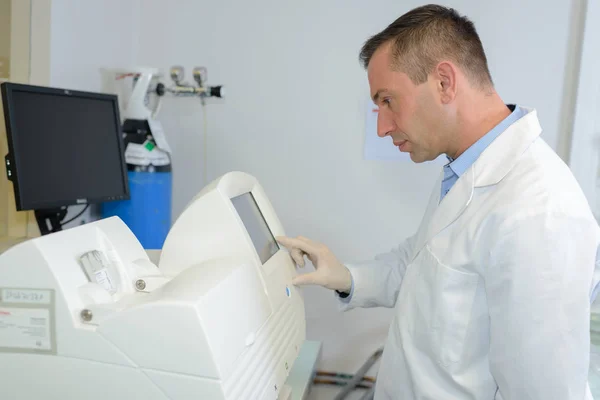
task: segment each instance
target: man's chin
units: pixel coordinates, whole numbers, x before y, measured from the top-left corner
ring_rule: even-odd
[[[421,156],[412,152],[410,152],[409,155],[412,161],[415,163],[419,164],[424,162],[428,160],[425,159]]]
[[[410,152],[409,155],[411,159],[413,162],[418,164],[433,161],[438,157],[432,157],[431,155],[425,154],[421,154],[413,152]]]

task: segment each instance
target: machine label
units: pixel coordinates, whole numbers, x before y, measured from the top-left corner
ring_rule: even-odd
[[[4,307],[0,307],[0,346],[7,348],[38,350],[51,350],[50,319],[50,313],[48,309],[10,308]]]
[[[24,288],[0,288],[0,352],[37,353],[56,354],[55,315],[55,290]]]
[[[6,303],[16,303],[39,304],[51,304],[51,292],[47,290],[16,289],[2,289],[2,291],[0,294],[0,301]]]

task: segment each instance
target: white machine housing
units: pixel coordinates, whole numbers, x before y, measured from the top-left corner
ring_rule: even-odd
[[[284,234],[283,228],[263,190],[255,178],[241,172],[231,172],[211,183],[191,201],[169,232],[157,265],[153,264],[135,236],[118,217],[112,217],[24,242],[0,254],[0,394],[6,399],[130,399],[161,400],[168,399],[253,400],[290,398],[284,383],[305,338],[304,304],[300,291],[290,283],[297,270],[289,253],[280,248],[273,238]],[[257,252],[255,242],[264,244]]]

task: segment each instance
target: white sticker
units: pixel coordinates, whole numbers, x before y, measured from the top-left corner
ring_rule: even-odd
[[[148,156],[148,150],[142,145],[134,143],[128,143],[126,149],[125,153],[126,163],[136,165],[145,166],[150,164],[150,160]]]
[[[51,298],[51,292],[47,290],[23,289],[8,289],[2,289],[0,296],[0,301],[7,303],[32,304],[50,304],[52,299]]]
[[[52,350],[50,310],[48,309],[22,308],[0,307],[0,347],[25,350],[44,350],[48,351]]]
[[[151,150],[151,151],[142,144],[128,143],[125,154],[126,163],[134,165],[147,166],[151,164],[155,166],[161,166],[168,165],[170,161],[168,154],[156,147]]]
[[[158,149],[156,149],[150,153],[151,157],[151,161],[152,165],[157,166],[162,166],[169,165],[170,163],[170,157],[169,159],[168,153],[157,148]]]
[[[157,120],[152,119],[148,119],[148,123],[150,128],[151,133],[158,147],[167,153],[171,153],[170,145],[169,147],[161,122]]]
[[[97,271],[95,272],[95,276],[96,282],[100,285],[106,290],[112,293],[116,292],[115,291],[114,285],[113,285],[111,280],[106,269],[102,269],[104,270]]]

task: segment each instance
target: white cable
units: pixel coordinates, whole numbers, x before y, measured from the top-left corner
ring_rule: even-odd
[[[207,149],[208,143],[208,136],[207,119],[206,106],[204,102],[202,103],[203,117],[204,136],[203,139],[204,143],[203,144],[203,185],[207,185],[207,168],[208,164],[207,159],[208,153]]]

